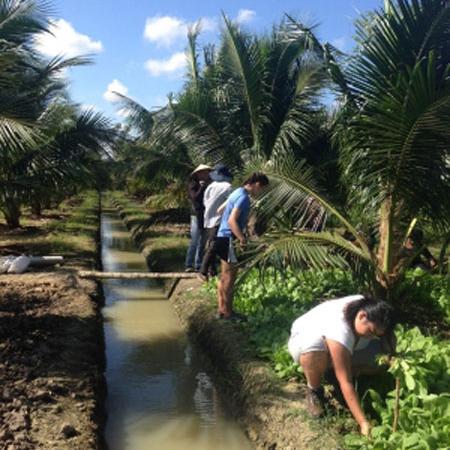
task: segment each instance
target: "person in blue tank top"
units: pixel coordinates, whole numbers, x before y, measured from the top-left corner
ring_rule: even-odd
[[[258,195],[269,183],[267,176],[263,173],[255,172],[244,182],[243,186],[233,191],[228,198],[226,202],[221,208],[224,208],[219,228],[215,242],[215,249],[217,254],[221,260],[221,273],[217,288],[218,306],[218,317],[231,320],[242,320],[243,317],[235,313],[232,308],[233,298],[233,291],[238,269],[237,266],[238,259],[235,252],[233,244],[233,240],[238,240],[241,249],[245,247],[246,242],[246,238],[244,233],[246,229],[251,206],[250,197]]]

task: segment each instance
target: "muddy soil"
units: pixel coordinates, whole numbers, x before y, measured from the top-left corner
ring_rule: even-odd
[[[104,367],[104,354],[101,317],[99,311],[100,301],[96,302],[97,288],[94,282],[77,279],[71,272],[56,274],[0,275],[0,448],[9,450],[48,449],[99,449],[102,445],[99,431],[102,421],[101,406],[104,393],[103,371]]]
[[[338,431],[324,424],[310,420],[307,416],[305,408],[305,387],[295,382],[281,382],[273,373],[266,363],[255,358],[246,344],[250,339],[238,325],[214,318],[214,308],[200,288],[199,283],[195,280],[181,280],[170,299],[190,336],[205,352],[216,369],[215,375],[218,380],[218,385],[236,417],[240,422],[257,449],[283,450],[318,449],[340,449]]]

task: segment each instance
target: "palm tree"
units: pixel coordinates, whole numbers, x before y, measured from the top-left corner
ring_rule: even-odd
[[[325,208],[351,239],[344,239],[343,234],[336,231],[316,233],[298,230],[288,233],[279,230],[269,238],[259,258],[263,260],[281,254],[296,262],[305,261],[316,265],[345,264],[350,256],[355,262],[368,268],[375,286],[391,297],[405,267],[401,257],[401,248],[412,220],[419,216],[432,222],[435,227],[448,228],[450,215],[448,198],[450,198],[449,169],[450,132],[448,126],[450,115],[450,80],[448,76],[450,64],[450,9],[445,2],[438,0],[423,0],[413,1],[399,0],[395,2],[387,1],[385,10],[376,11],[357,22],[357,48],[344,71],[333,62],[333,78],[341,92],[341,105],[335,129],[335,137],[340,147],[340,161],[342,174],[349,194],[349,201],[344,211],[337,208],[312,183],[311,177],[298,163],[276,158],[268,169],[276,182],[271,192],[265,194],[269,212],[282,203],[287,211],[299,211],[298,205],[310,195]],[[352,217],[352,211],[362,213],[366,222],[370,222],[377,235],[377,245],[373,245],[370,238],[358,228],[362,217]],[[299,24],[292,24],[302,33],[309,32]]]
[[[327,69],[323,54],[309,44],[304,34],[293,35],[286,20],[277,27],[270,36],[259,38],[246,32],[224,16],[224,28],[221,43],[217,52],[212,46],[205,47],[203,66],[200,62],[197,40],[200,29],[198,25],[189,30],[187,54],[188,65],[187,80],[182,92],[173,98],[163,113],[155,113],[150,120],[148,111],[126,99],[122,106],[128,107],[136,124],[146,123],[152,127],[150,135],[139,134],[148,154],[142,156],[144,161],[164,161],[168,166],[180,168],[179,173],[183,174],[195,164],[206,161],[211,163],[224,162],[244,174],[253,165],[255,160],[266,162],[277,155],[281,158],[294,152],[298,158],[306,158],[313,166],[317,175],[326,171],[335,178],[337,155],[330,142],[331,136],[326,127],[318,126],[324,116],[319,100],[322,89],[327,86]],[[336,54],[335,49],[328,45],[328,55]],[[163,115],[157,124],[154,119],[159,115]]]
[[[107,125],[105,119],[91,113],[75,114],[74,108],[67,99],[64,80],[60,77],[61,71],[65,68],[89,63],[89,59],[81,57],[64,59],[58,57],[48,61],[37,53],[33,46],[36,33],[47,32],[48,20],[48,9],[45,2],[38,2],[30,0],[0,0],[0,207],[10,228],[19,226],[21,206],[27,199],[37,199],[42,191],[58,184],[64,179],[73,178],[87,168],[85,162],[88,152],[98,152],[99,140],[107,142],[109,138],[106,133]],[[40,207],[33,201],[36,211]]]

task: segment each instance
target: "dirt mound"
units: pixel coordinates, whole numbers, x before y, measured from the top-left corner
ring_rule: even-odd
[[[0,280],[0,447],[10,450],[17,449],[96,449],[102,447],[98,437],[99,407],[104,389],[103,375],[104,359],[101,319],[96,305],[92,298],[96,291],[96,285],[91,282],[81,282],[71,274],[52,275],[46,274],[27,274],[12,276],[1,275]]]

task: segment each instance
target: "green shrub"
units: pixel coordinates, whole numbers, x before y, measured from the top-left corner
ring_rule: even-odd
[[[398,327],[396,333],[398,343],[397,348],[398,354],[391,362],[389,373],[399,381],[398,400],[398,429],[394,432],[393,427],[397,394],[396,390],[390,391],[384,400],[375,390],[368,390],[372,405],[378,416],[379,424],[372,429],[372,436],[371,441],[359,435],[349,435],[345,437],[346,448],[371,450],[386,449],[448,449],[450,444],[450,343],[446,341],[440,341],[435,338],[423,336],[417,327],[409,330]]]

